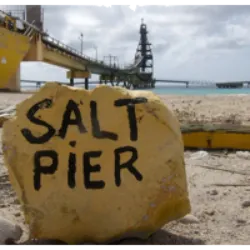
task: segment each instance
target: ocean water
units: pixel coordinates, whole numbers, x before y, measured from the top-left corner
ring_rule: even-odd
[[[189,86],[189,88],[187,88],[183,85],[178,86],[164,85],[155,85],[157,86],[153,89],[144,89],[147,91],[151,91],[157,94],[168,95],[166,94],[173,95],[218,95],[225,94],[223,95],[234,94],[250,94],[250,89],[246,85],[242,88],[236,89],[220,89],[215,87],[217,86]],[[24,90],[36,90],[36,86],[34,84],[22,83],[21,85],[21,89]],[[98,85],[93,84],[89,84],[91,90],[92,89],[96,87]],[[76,85],[76,87],[83,88],[84,88],[84,85]]]
[[[152,91],[157,94],[162,94],[167,95],[165,94],[174,95],[219,95],[238,94],[250,94],[250,88],[246,87],[241,88],[237,89],[221,89],[214,87],[205,87],[200,86],[196,87],[191,87],[187,88],[183,87],[157,87]]]

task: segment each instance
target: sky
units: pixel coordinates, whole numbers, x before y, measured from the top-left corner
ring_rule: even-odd
[[[44,27],[51,36],[75,48],[80,50],[80,33],[83,32],[83,53],[92,57],[96,57],[96,45],[99,59],[110,54],[118,57],[120,64],[130,64],[133,60],[139,40],[139,29],[142,17],[149,31],[148,37],[152,45],[154,60],[154,78],[159,79],[202,80],[221,81],[250,80],[250,72],[249,68],[250,60],[250,6],[153,6],[137,6],[135,11],[127,6],[118,5],[113,7],[95,6],[44,6]],[[65,69],[43,63],[29,63],[21,64],[21,78],[30,80],[67,81]],[[98,78],[94,75],[92,81]]]

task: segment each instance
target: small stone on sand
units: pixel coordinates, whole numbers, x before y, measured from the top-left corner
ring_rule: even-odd
[[[199,223],[199,219],[194,216],[195,215],[189,214],[185,216],[178,221],[184,224],[197,224]]]
[[[12,239],[15,241],[19,240],[21,238],[23,231],[19,225],[17,225],[10,221],[5,219],[6,218],[0,217],[0,244],[5,244],[5,241],[8,239]]]
[[[242,203],[242,207],[245,208],[249,207],[250,205],[250,201],[245,201]]]

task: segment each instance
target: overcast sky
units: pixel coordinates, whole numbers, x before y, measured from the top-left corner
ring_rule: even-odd
[[[95,6],[44,6],[45,28],[50,35],[80,50],[80,43],[79,36],[82,31],[84,35],[84,53],[95,58],[95,45],[97,46],[99,59],[106,55],[111,54],[119,57],[119,63],[130,63],[133,59],[139,39],[139,28],[142,17],[148,26],[149,34],[149,39],[152,44],[154,59],[154,70],[156,78],[171,79],[212,80],[220,81],[227,80],[250,80],[250,6],[138,6],[134,12],[127,6],[100,7]],[[31,63],[22,63],[21,71],[22,79],[32,79],[66,81],[65,70],[45,64]]]

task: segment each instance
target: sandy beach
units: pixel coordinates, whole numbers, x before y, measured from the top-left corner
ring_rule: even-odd
[[[190,223],[185,223],[182,221],[175,221],[166,225],[158,232],[146,241],[134,240],[121,242],[124,244],[250,244],[250,205],[250,201],[250,153],[220,151],[215,152],[195,151],[185,151],[185,159],[190,199],[192,207],[192,214],[195,220]],[[233,124],[250,124],[250,95],[238,95],[182,96],[162,95],[161,98],[179,119],[180,123],[190,122],[211,123],[223,122]],[[3,162],[3,153],[0,146],[0,216],[3,216],[19,224],[24,231],[21,242],[28,238],[28,234],[27,225],[25,225],[22,212],[20,206],[13,190],[8,180],[8,174]],[[18,94],[0,93],[0,110],[13,106],[30,96],[31,95],[26,93]],[[231,185],[245,182],[246,186]],[[212,168],[221,168],[222,170],[210,169]],[[222,186],[216,186],[215,184],[222,184]],[[2,130],[0,127],[0,139]]]

